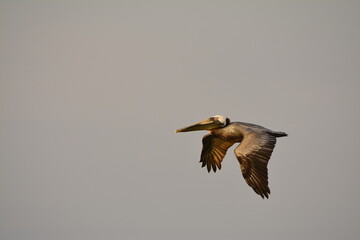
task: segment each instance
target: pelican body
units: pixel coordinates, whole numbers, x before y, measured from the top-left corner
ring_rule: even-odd
[[[226,154],[227,150],[235,143],[240,143],[234,150],[236,156],[240,164],[240,168],[247,184],[258,194],[263,198],[268,198],[270,193],[268,182],[268,174],[267,165],[276,143],[276,138],[287,136],[285,132],[274,131],[255,124],[240,122],[231,122],[230,119],[219,115],[217,115],[186,127],[176,130],[176,132],[185,132],[201,130],[208,130],[210,133],[204,136],[202,141],[203,145],[200,160],[202,167],[206,166],[209,173],[212,169],[215,173],[217,169],[221,169],[221,163]]]

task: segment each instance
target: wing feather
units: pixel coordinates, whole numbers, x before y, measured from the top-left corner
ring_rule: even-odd
[[[209,173],[212,169],[215,173],[217,169],[221,169],[221,163],[229,147],[230,148],[234,143],[235,142],[231,142],[225,141],[213,135],[209,134],[204,136],[202,141],[203,145],[200,161],[202,163],[202,167],[208,166],[207,167],[207,169]]]
[[[240,164],[241,170],[244,178],[248,185],[253,188],[253,190],[263,198],[266,197],[267,199],[270,192],[268,185],[268,174],[267,165],[272,153],[276,143],[276,137],[265,133],[249,132],[251,133],[246,134],[243,139],[239,146],[234,150],[237,158]]]

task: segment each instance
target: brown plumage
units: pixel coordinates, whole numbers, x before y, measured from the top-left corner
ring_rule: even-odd
[[[270,193],[268,182],[268,174],[267,165],[275,146],[277,137],[288,136],[283,132],[276,132],[258,125],[240,122],[232,122],[227,118],[218,115],[200,122],[178,130],[175,132],[183,132],[199,130],[209,130],[210,134],[204,136],[202,141],[203,145],[200,160],[202,167],[206,166],[208,171],[221,169],[221,163],[226,154],[227,150],[235,143],[240,142],[234,151],[237,158],[240,164],[241,171],[246,182],[258,194],[263,198],[268,198]]]

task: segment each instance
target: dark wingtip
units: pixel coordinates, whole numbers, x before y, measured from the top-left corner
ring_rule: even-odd
[[[266,199],[264,198],[268,199],[269,198],[270,190],[269,188],[265,189],[263,189],[253,188],[253,189],[258,195],[262,197],[262,199]]]
[[[268,199],[269,198],[269,194],[266,192],[259,194],[262,198],[262,199],[266,199],[264,198]]]
[[[218,168],[214,167],[216,168],[212,168],[211,164],[210,166],[208,165],[204,162],[200,161],[200,163],[202,163],[201,169],[202,167],[203,169],[206,165],[208,173],[210,173],[212,171],[216,173],[217,170],[221,170],[221,166]]]

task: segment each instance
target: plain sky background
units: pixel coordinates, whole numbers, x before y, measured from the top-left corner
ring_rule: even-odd
[[[360,1],[57,1],[9,1],[0,1],[0,240],[123,239],[360,239],[360,157]],[[232,147],[225,158],[221,172],[211,173],[200,167],[201,138],[206,132],[175,134],[176,129],[217,114],[225,115],[232,120],[256,123],[271,129],[288,132],[289,137],[279,139],[269,164],[270,199],[264,201],[245,183]]]

